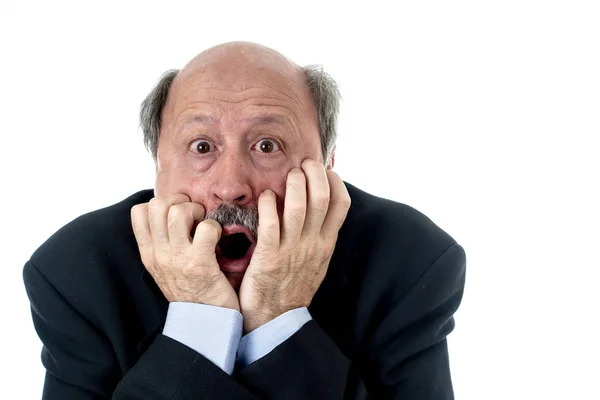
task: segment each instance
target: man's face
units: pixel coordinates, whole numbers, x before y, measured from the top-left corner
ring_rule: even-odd
[[[159,196],[175,193],[182,193],[204,206],[208,217],[217,212],[216,219],[224,225],[220,247],[229,249],[225,255],[217,247],[217,260],[234,287],[238,287],[252,254],[253,244],[245,251],[234,250],[244,236],[255,244],[256,239],[251,231],[252,215],[256,216],[257,197],[266,189],[272,189],[277,195],[279,213],[281,217],[288,172],[308,158],[323,161],[316,114],[311,96],[300,72],[274,54],[262,52],[258,54],[224,52],[197,58],[183,70],[173,83],[164,109],[158,148],[155,194]],[[229,206],[242,206],[234,216],[236,209]]]

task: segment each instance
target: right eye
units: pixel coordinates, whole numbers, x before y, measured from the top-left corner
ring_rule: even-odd
[[[211,143],[206,140],[195,140],[190,146],[190,147],[192,151],[200,154],[204,154],[209,153],[212,149]]]

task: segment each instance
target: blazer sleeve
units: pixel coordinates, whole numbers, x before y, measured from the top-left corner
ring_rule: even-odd
[[[128,400],[245,399],[342,399],[348,363],[337,347],[315,322],[311,321],[270,353],[233,376],[228,375],[196,351],[162,334],[157,336],[134,366],[126,372],[120,370],[118,361],[109,341],[72,303],[77,301],[59,292],[31,261],[24,266],[24,278],[36,330],[43,343],[42,360],[47,372],[42,396],[44,400],[84,400],[101,399]]]
[[[460,245],[454,244],[445,250],[420,276],[407,292],[390,301],[382,301],[382,306],[373,313],[382,316],[367,343],[359,368],[369,395],[376,399],[399,399],[449,400],[454,398],[450,372],[446,337],[454,328],[453,315],[461,302],[465,279],[465,253]]]
[[[69,298],[57,290],[31,261],[24,266],[24,282],[30,301],[34,325],[43,344],[42,361],[46,369],[46,377],[42,396],[44,400],[81,400],[104,399],[126,400],[141,399],[153,400],[164,399],[174,400],[195,399],[257,399],[246,388],[198,353],[184,345],[163,335],[158,335],[136,364],[129,371],[121,371],[116,356],[108,339],[82,315],[72,303],[78,300]]]
[[[265,356],[246,367],[235,371],[234,376],[260,398],[271,399],[299,399],[340,400],[344,398],[345,388],[350,363],[332,340],[319,326],[315,321],[311,320],[293,335]]]
[[[43,399],[113,399],[118,400],[151,399],[314,399],[345,399],[350,362],[314,320],[310,322],[266,356],[230,376],[192,349],[163,335],[158,335],[144,354],[131,369],[122,372],[109,340],[73,306],[77,299],[69,298],[57,290],[32,262],[27,262],[24,271],[24,280],[30,300],[34,324],[43,344],[42,359],[47,371]],[[364,345],[364,352],[355,362],[371,399],[453,399],[445,337],[454,327],[453,315],[462,297],[465,263],[464,252],[460,246],[452,245],[425,270],[410,290],[395,298],[391,298],[372,313],[383,316]]]
[[[461,246],[454,244],[445,250],[421,275],[408,292],[401,294],[390,291],[399,298],[381,301],[382,307],[373,313],[382,316],[369,339],[363,344],[364,352],[351,363],[313,319],[295,334],[267,355],[244,369],[235,372],[237,377],[247,387],[262,398],[311,399],[351,399],[366,396],[370,399],[392,399],[449,400],[454,398],[450,375],[446,337],[454,327],[453,315],[461,301],[465,276],[465,254]],[[364,380],[364,387],[359,383],[352,380]]]

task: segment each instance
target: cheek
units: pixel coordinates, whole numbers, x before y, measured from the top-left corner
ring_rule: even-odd
[[[263,190],[270,189],[274,192],[277,199],[277,212],[279,216],[280,221],[283,215],[283,211],[285,200],[285,190],[286,186],[287,174],[290,168],[278,172],[277,175],[268,181],[269,183],[265,186]]]
[[[155,187],[155,194],[160,195],[164,195],[178,193],[190,194],[190,190],[197,185],[196,184],[198,174],[195,174],[193,170],[184,165],[178,165],[175,163],[171,163],[168,165],[163,165],[162,168],[157,171]]]
[[[286,182],[287,178],[287,174],[291,168],[287,166],[282,166],[281,168],[270,170],[263,170],[259,172],[260,185],[260,192],[261,192],[267,189],[273,190],[279,199],[279,197],[283,198],[285,194]]]
[[[276,171],[261,171],[258,175],[255,188],[256,198],[263,192],[268,189],[272,190],[276,194],[277,206],[280,218],[282,216],[283,204],[284,204],[287,173],[290,168],[284,167]]]

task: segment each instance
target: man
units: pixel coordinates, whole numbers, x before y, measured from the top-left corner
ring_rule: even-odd
[[[85,215],[65,226],[36,251],[24,267],[24,277],[36,329],[44,344],[42,360],[47,370],[44,399],[386,399],[453,399],[446,338],[454,326],[453,316],[462,298],[465,267],[464,251],[455,241],[423,215],[404,205],[370,195],[344,182],[333,171],[338,93],[334,81],[316,67],[301,68],[274,51],[251,43],[229,43],[204,51],[179,71],[167,72],[142,104],[141,124],[156,165],[155,191],[141,191],[115,205]]]

